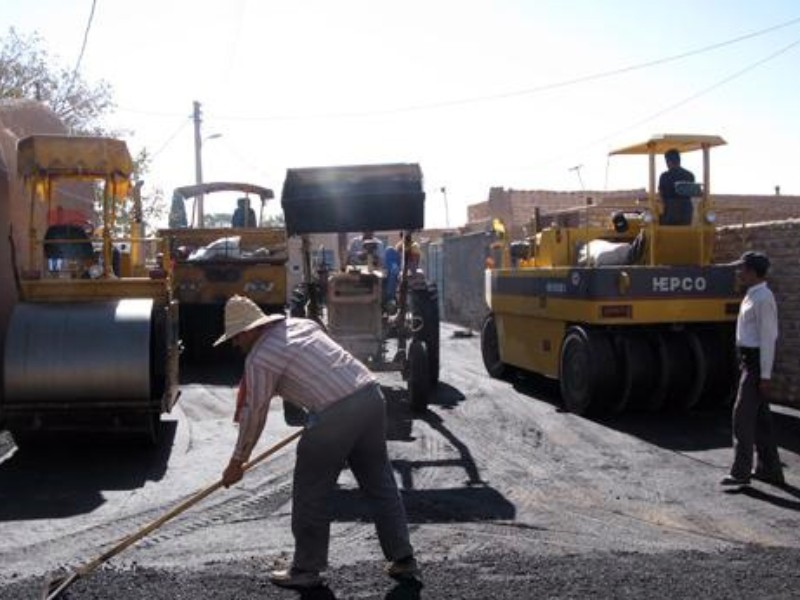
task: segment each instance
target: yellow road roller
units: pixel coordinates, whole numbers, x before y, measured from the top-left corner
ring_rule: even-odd
[[[28,228],[24,248],[13,248],[13,259],[19,300],[13,310],[5,342],[4,365],[4,398],[0,410],[0,420],[15,433],[36,430],[90,430],[143,432],[152,439],[157,436],[161,414],[170,410],[178,398],[178,308],[171,296],[168,269],[145,258],[153,242],[142,237],[140,206],[135,206],[125,227],[116,220],[131,191],[132,160],[124,142],[112,138],[36,135],[19,140],[17,150],[18,173],[30,203]],[[81,221],[74,211],[59,210],[59,200],[89,197],[89,219]],[[91,211],[92,198],[100,208]]]
[[[716,217],[710,198],[710,149],[726,143],[719,136],[666,134],[614,151],[611,155],[645,155],[649,161],[649,196],[636,202],[581,207],[568,224],[555,220],[544,225],[533,218],[524,240],[511,242],[498,235],[502,256],[485,273],[485,293],[489,311],[482,325],[481,342],[484,365],[491,376],[504,377],[518,368],[558,380],[565,408],[577,414],[619,412],[628,409],[652,411],[668,408],[683,410],[730,401],[736,372],[733,335],[740,296],[733,266],[712,264]],[[666,225],[656,183],[656,159],[673,148],[680,153],[702,152],[704,182],[676,181],[675,190],[693,209],[684,224]]]

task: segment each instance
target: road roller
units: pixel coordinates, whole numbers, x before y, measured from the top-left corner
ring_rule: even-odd
[[[271,189],[247,183],[235,182],[208,182],[176,188],[173,193],[173,207],[170,217],[171,227],[158,233],[169,249],[174,296],[180,305],[180,331],[184,349],[184,357],[199,362],[240,356],[235,348],[213,348],[212,344],[224,327],[223,319],[225,301],[235,294],[247,295],[267,313],[284,311],[287,300],[287,237],[285,228],[266,225],[263,216],[265,205],[275,195]],[[239,194],[238,202],[249,205],[251,196],[260,200],[259,218],[253,209],[251,218],[227,227],[209,227],[204,221],[202,206],[204,195],[231,193]],[[190,224],[185,217],[184,203],[194,200],[196,218]]]
[[[485,275],[485,296],[489,311],[482,324],[481,346],[484,365],[491,376],[501,378],[518,371],[529,371],[558,381],[565,409],[578,414],[617,413],[626,410],[658,411],[664,409],[686,410],[701,406],[721,405],[730,401],[735,388],[736,368],[734,344],[735,323],[740,297],[733,265],[713,264],[716,214],[710,198],[710,149],[726,143],[721,137],[709,135],[663,134],[610,153],[614,155],[645,155],[649,162],[649,186],[646,198],[577,208],[570,218],[532,219],[523,240],[509,241],[502,223],[496,225],[495,257],[488,257]],[[701,152],[703,165],[702,182],[676,182],[675,191],[692,203],[692,215],[681,225],[662,224],[663,207],[656,187],[656,159],[672,148],[683,154]]]
[[[5,338],[3,392],[0,419],[12,432],[75,430],[140,432],[154,441],[158,434],[161,414],[170,410],[178,398],[178,305],[171,297],[168,267],[145,258],[152,241],[144,238],[138,187],[131,185],[133,164],[125,142],[111,138],[33,135],[17,141],[17,173],[22,181],[29,220],[24,246],[11,248],[19,300],[13,310]],[[88,199],[88,220],[75,210],[75,198]],[[118,220],[131,194],[136,198],[125,222]],[[61,210],[60,201],[73,200],[69,211]]]

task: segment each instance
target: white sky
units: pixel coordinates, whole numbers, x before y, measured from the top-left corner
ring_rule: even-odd
[[[145,146],[156,155],[146,185],[166,190],[195,181],[191,102],[203,103],[203,135],[222,134],[203,145],[204,180],[242,180],[273,188],[279,198],[286,167],[387,162],[420,162],[427,190],[426,227],[456,226],[466,222],[466,205],[486,200],[490,187],[572,190],[632,188],[646,186],[646,160],[640,157],[606,158],[609,150],[642,141],[655,133],[719,133],[730,143],[712,154],[713,190],[722,193],[770,194],[778,184],[784,194],[800,194],[800,4],[794,0],[486,0],[408,0],[389,2],[381,0],[136,0],[98,0],[80,74],[91,83],[103,78],[112,84],[118,109],[107,125],[131,131],[127,139],[133,152]],[[92,0],[2,0],[0,32],[13,25],[21,34],[40,33],[50,54],[67,68],[78,60]],[[674,61],[537,92],[539,88],[679,55],[793,21],[771,32]],[[688,154],[683,164],[700,176],[700,159]],[[231,206],[206,206],[206,212],[233,212]],[[447,186],[447,216],[440,188]]]

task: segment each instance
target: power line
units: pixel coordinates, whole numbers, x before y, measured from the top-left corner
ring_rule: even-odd
[[[71,80],[65,98],[68,97],[74,85],[86,48],[90,31],[92,26],[96,5],[96,0],[92,0],[92,4],[90,14],[85,28],[83,40],[80,52],[73,71]]]
[[[150,159],[152,160],[167,148],[167,147],[188,124],[190,120],[186,119],[181,122],[179,126],[159,148],[154,153],[150,155]]]
[[[784,46],[764,57],[744,67],[717,81],[711,85],[673,104],[663,108],[635,122],[582,146],[573,152],[546,161],[541,164],[550,164],[613,138],[620,134],[640,126],[695,100],[732,81],[787,52],[800,44],[800,37],[792,42]]]
[[[217,120],[238,121],[284,121],[320,119],[361,118],[438,109],[456,106],[495,101],[536,94],[621,75],[689,58],[771,33],[791,26],[800,22],[800,16],[772,26],[688,51],[636,64],[577,77],[529,88],[507,92],[398,107],[363,111],[352,111],[299,115],[267,115],[261,116],[213,115]],[[179,116],[178,113],[167,113],[119,107],[124,111],[153,116]]]
[[[654,60],[578,77],[530,88],[508,92],[401,107],[368,111],[332,113],[308,116],[264,117],[243,117],[219,116],[215,118],[230,120],[277,120],[307,118],[343,118],[366,117],[410,112],[500,100],[539,93],[615,76],[661,65],[712,51],[788,27],[800,22],[800,16],[785,22],[767,28],[692,50]]]

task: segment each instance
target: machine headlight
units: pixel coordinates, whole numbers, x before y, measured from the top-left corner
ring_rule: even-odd
[[[648,224],[652,223],[654,219],[652,213],[648,211],[644,211],[642,214],[641,218],[644,223]]]
[[[712,224],[716,222],[717,220],[717,216],[715,212],[711,211],[710,211],[705,214],[705,219],[708,224]]]

